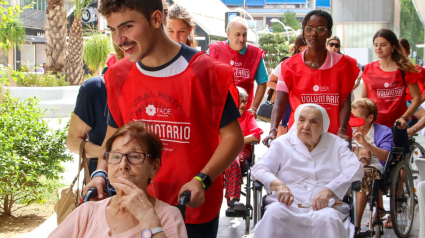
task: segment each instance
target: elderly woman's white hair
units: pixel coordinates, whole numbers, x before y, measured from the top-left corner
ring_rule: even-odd
[[[238,86],[236,87],[239,93],[239,97],[245,98],[245,99],[249,97],[249,96],[247,92],[244,88]]]
[[[300,113],[302,110],[303,109],[307,107],[312,107],[317,109],[321,112],[323,120],[323,131],[326,132],[328,131],[330,124],[330,119],[328,114],[325,109],[321,106],[316,104],[306,103],[308,104],[303,104],[299,105],[294,114],[294,123],[291,128],[290,131],[296,131],[297,127],[297,122],[299,118]]]
[[[247,20],[239,16],[234,17],[230,22],[229,21],[227,26],[226,29],[226,33],[229,33],[230,31],[230,30],[235,22],[238,22],[244,25],[248,31],[248,25]]]

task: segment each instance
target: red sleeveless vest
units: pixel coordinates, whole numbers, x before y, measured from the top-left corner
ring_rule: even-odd
[[[340,107],[345,100],[349,95],[353,89],[354,84],[359,72],[356,64],[356,60],[344,55],[332,68],[324,70],[318,70],[310,68],[303,62],[301,53],[283,62],[281,68],[281,73],[290,93],[289,98],[292,110],[288,126],[291,127],[294,122],[294,114],[297,107],[302,104],[307,103],[315,103],[325,108],[329,116],[331,122],[328,132],[336,135],[340,127],[339,118]],[[346,129],[348,135],[351,136],[351,128]]]
[[[110,111],[118,126],[121,126],[132,121],[140,121],[148,123],[147,129],[155,132],[162,140],[164,147],[160,169],[147,191],[153,196],[171,205],[176,204],[178,193],[183,185],[191,180],[196,174],[200,172],[209,161],[219,144],[219,125],[229,89],[234,99],[238,99],[238,92],[233,83],[233,71],[232,67],[214,60],[203,52],[199,52],[193,57],[185,71],[172,77],[153,77],[142,74],[135,64],[125,59],[119,62],[110,69],[105,76],[105,81],[108,94],[108,104]],[[186,208],[186,223],[200,224],[210,221],[218,215],[221,206],[223,194],[223,185],[222,178],[220,175],[205,194],[205,203],[197,208]]]
[[[234,66],[236,70],[234,75],[235,85],[244,88],[247,92],[249,96],[248,101],[247,108],[250,108],[254,98],[254,87],[255,75],[257,71],[259,63],[265,52],[261,49],[252,45],[248,44],[245,54],[243,55],[231,49],[226,41],[222,41],[211,44],[209,50],[209,54],[213,57],[224,63]]]
[[[403,115],[407,109],[405,93],[405,85],[412,84],[420,81],[421,73],[414,73],[406,72],[405,79],[405,84],[404,86],[402,76],[400,71],[386,72],[381,70],[379,66],[379,61],[375,61],[366,65],[362,75],[367,91],[367,97],[376,103],[378,110],[378,114],[376,123],[390,127],[394,126],[395,121]]]

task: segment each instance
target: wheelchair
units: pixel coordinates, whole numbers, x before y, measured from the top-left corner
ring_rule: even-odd
[[[370,237],[380,237],[384,234],[383,223],[380,217],[385,214],[390,214],[394,231],[398,237],[403,238],[409,236],[412,227],[414,216],[414,207],[415,203],[414,194],[413,176],[409,165],[405,158],[409,158],[404,153],[404,148],[397,147],[393,147],[387,158],[387,162],[384,167],[384,171],[381,175],[381,179],[377,179],[373,180],[369,201],[369,230],[361,232],[360,224],[358,224],[357,203],[357,193],[360,189],[361,185],[359,181],[354,182],[342,201],[350,205],[350,217],[351,221],[355,227],[355,238]],[[254,226],[261,220],[266,208],[265,200],[267,195],[262,196],[263,184],[255,180],[253,185],[254,191]],[[379,202],[380,190],[386,196],[390,198],[390,210],[383,212],[378,208],[383,206]]]
[[[249,230],[250,226],[250,222],[253,216],[253,207],[251,203],[251,194],[253,190],[253,184],[251,180],[251,169],[253,165],[254,167],[255,161],[255,151],[254,149],[258,142],[252,142],[251,145],[252,145],[251,156],[251,161],[246,160],[242,169],[242,178],[246,177],[246,181],[247,180],[245,184],[241,183],[241,189],[242,191],[242,185],[245,191],[245,192],[241,191],[241,196],[242,195],[246,197],[245,211],[239,211],[228,208],[225,213],[227,218],[228,217],[241,217],[245,220],[245,224],[246,230]],[[254,200],[254,204],[255,206],[255,202]]]

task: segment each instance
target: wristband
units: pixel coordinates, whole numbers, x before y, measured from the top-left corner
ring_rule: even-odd
[[[277,128],[271,128],[271,131],[270,129],[269,134],[273,131],[277,131]]]
[[[195,176],[194,178],[201,182],[202,185],[205,190],[206,185],[205,187],[205,185],[202,180],[203,179],[198,176]]]
[[[344,128],[339,128],[339,131],[344,131],[342,132],[346,133],[346,129]]]
[[[400,120],[402,117],[407,123],[408,119],[407,118],[402,116],[401,118],[400,116]]]
[[[95,177],[100,176],[100,174],[104,175],[104,177],[107,177],[108,174],[107,173],[105,170],[100,169],[95,171],[94,171],[91,176],[90,179],[93,179]]]

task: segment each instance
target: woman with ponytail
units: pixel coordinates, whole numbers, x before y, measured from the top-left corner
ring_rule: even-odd
[[[421,79],[421,75],[412,63],[404,55],[402,49],[396,36],[391,30],[385,29],[381,29],[374,35],[373,39],[374,49],[377,56],[378,60],[366,65],[362,77],[364,81],[361,96],[363,98],[370,98],[377,104],[378,112],[377,123],[390,127],[393,126],[396,121],[400,122],[399,129],[406,128],[408,119],[415,111],[421,103],[421,96],[417,81]],[[411,105],[407,108],[405,92],[406,87],[408,88],[412,97]]]
[[[169,7],[168,12],[166,24],[167,28],[166,32],[169,37],[176,42],[185,44],[188,46],[196,49],[197,45],[194,32],[195,23],[192,17],[185,7],[177,4],[174,4]]]

